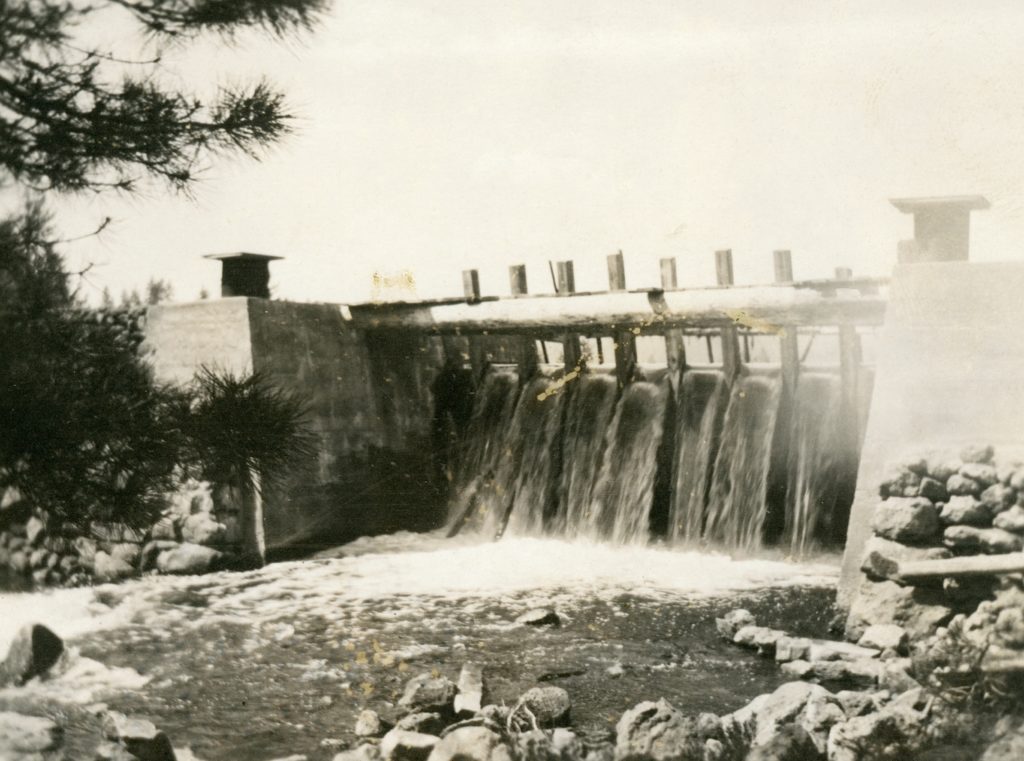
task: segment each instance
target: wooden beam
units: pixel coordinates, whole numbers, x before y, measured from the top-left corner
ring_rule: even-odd
[[[570,330],[578,333],[597,332],[602,326],[643,327],[646,333],[661,333],[670,327],[716,329],[738,312],[760,325],[775,326],[794,324],[799,326],[882,325],[887,303],[881,296],[852,295],[845,292],[830,296],[813,289],[773,286],[739,287],[726,290],[717,287],[684,289],[654,294],[630,292],[579,294],[568,298],[552,295],[537,295],[511,299],[485,299],[471,306],[464,301],[435,303],[369,303],[349,305],[353,327],[364,330],[417,330],[434,334],[463,334],[486,332],[545,334],[551,341]]]
[[[731,320],[729,324],[723,326],[721,331],[722,353],[722,367],[727,381],[731,383],[739,373],[741,364],[741,358],[737,326]],[[715,254],[717,285],[722,286],[734,286],[733,262],[731,250],[718,250]]]
[[[1024,553],[1018,552],[1009,554],[969,556],[930,560],[898,561],[895,574],[898,580],[911,584],[938,578],[956,577],[990,576],[1020,573],[1024,572]]]
[[[783,381],[784,386],[792,392],[796,387],[799,377],[800,360],[797,327],[793,325],[783,325],[780,334],[780,362]],[[775,281],[779,284],[789,284],[793,282],[793,269],[791,252],[787,250],[777,250],[773,252]]]
[[[671,385],[676,392],[686,365],[685,345],[683,331],[677,327],[666,330],[664,338],[665,342],[667,361]],[[677,264],[674,256],[660,259],[661,288],[666,291],[678,289],[677,270]]]
[[[573,332],[564,336],[562,340],[565,371],[570,372],[580,369],[582,362],[582,355],[579,336]],[[559,296],[569,296],[575,292],[574,266],[572,260],[558,261],[556,267],[557,283],[556,287]]]
[[[517,339],[520,343],[518,350],[518,357],[519,379],[521,383],[533,377],[537,372],[539,360],[536,340],[530,336]],[[522,297],[528,295],[526,271],[525,265],[514,265],[509,267],[510,286],[512,297]]]
[[[629,330],[615,331],[613,338],[617,380],[620,390],[632,379],[636,364],[635,334]],[[622,292],[627,290],[623,255],[620,251],[607,257],[609,290],[613,292]]]

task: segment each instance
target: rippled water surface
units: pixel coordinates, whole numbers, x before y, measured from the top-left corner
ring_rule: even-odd
[[[45,622],[70,641],[70,652],[55,678],[23,688],[0,691],[0,708],[50,714],[68,725],[72,757],[86,757],[97,742],[96,703],[152,719],[181,748],[204,760],[259,761],[301,752],[313,759],[331,758],[338,745],[351,743],[354,718],[364,706],[386,712],[413,674],[436,671],[455,680],[464,661],[483,663],[492,702],[512,702],[526,688],[543,681],[564,686],[573,698],[573,724],[596,732],[611,730],[622,711],[643,699],[667,698],[685,711],[730,711],[782,681],[775,666],[717,639],[713,617],[740,605],[751,608],[761,621],[809,634],[823,634],[830,617],[837,558],[813,565],[764,560],[734,561],[723,555],[637,547],[623,548],[546,540],[510,539],[495,543],[456,543],[431,535],[397,535],[352,543],[330,557],[275,565],[255,572],[182,578],[153,577],[117,586],[46,593],[0,595],[0,648],[26,620]],[[534,606],[553,606],[564,617],[561,629],[535,629],[514,625],[517,614]]]

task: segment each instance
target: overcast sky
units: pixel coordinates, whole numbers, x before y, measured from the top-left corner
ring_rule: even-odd
[[[170,279],[180,300],[218,289],[220,265],[201,259],[201,254],[244,250],[284,256],[271,267],[276,296],[297,300],[350,301],[370,298],[373,272],[412,271],[419,297],[460,294],[462,268],[479,267],[484,293],[508,293],[507,265],[526,262],[532,291],[550,290],[547,260],[573,258],[581,290],[605,286],[605,255],[623,249],[630,287],[657,285],[658,258],[677,255],[682,284],[711,284],[713,249],[733,248],[738,282],[770,281],[772,249],[791,248],[797,277],[824,277],[840,264],[863,274],[889,274],[899,239],[912,237],[912,223],[888,204],[890,196],[983,193],[994,207],[974,216],[972,257],[981,260],[1018,258],[1024,234],[1024,6],[1011,2],[858,0],[854,2],[642,0],[336,0],[331,15],[314,35],[284,44],[247,36],[236,49],[214,41],[168,56],[167,65],[183,83],[202,88],[266,75],[285,90],[300,117],[297,132],[259,163],[234,158],[214,164],[193,199],[169,196],[158,186],[131,201],[105,196],[68,200],[59,206],[64,234],[83,233],[108,214],[116,222],[102,237],[71,245],[71,265],[94,261],[89,283],[119,292],[155,276]],[[113,18],[99,30],[124,55],[143,49],[131,26]]]

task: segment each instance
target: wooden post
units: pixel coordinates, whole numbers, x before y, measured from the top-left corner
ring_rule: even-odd
[[[636,363],[636,356],[635,335],[629,330],[617,331],[613,337],[616,368],[616,375],[620,389],[624,387],[632,377]],[[609,291],[626,291],[626,284],[623,253],[620,251],[607,257],[609,287]]]
[[[860,429],[859,376],[862,356],[860,338],[855,326],[841,324],[838,329],[840,376],[844,418],[851,430],[851,445],[859,452],[861,433]],[[848,280],[852,279],[852,269],[840,266],[834,273],[838,281]]]
[[[681,380],[686,364],[685,347],[683,331],[678,328],[671,328],[665,331],[664,337],[670,382],[674,391],[678,391],[678,386]],[[673,290],[678,288],[676,259],[672,257],[660,259],[661,285],[663,290]]]
[[[510,287],[511,293],[513,297],[527,295],[528,291],[527,286],[527,274],[525,265],[513,265],[509,267]]]
[[[797,328],[793,325],[784,325],[780,337],[780,361],[783,383],[786,388],[793,392],[798,382],[800,362]],[[778,250],[773,253],[775,282],[779,284],[788,284],[793,282],[793,272],[791,252],[787,250]]]
[[[469,345],[470,361],[475,382],[479,382],[482,378],[487,366],[487,355],[484,343],[485,339],[478,336],[470,336],[468,339]],[[481,295],[478,270],[474,269],[463,270],[462,276],[464,293],[467,303],[476,304],[480,302]]]
[[[567,373],[580,369],[582,362],[582,356],[578,334],[568,334],[563,340],[564,363]],[[558,295],[570,295],[575,292],[574,268],[572,260],[558,261],[556,267],[557,278],[556,283]]]
[[[520,382],[524,382],[532,377],[538,369],[538,359],[537,344],[534,338],[523,338],[519,340],[518,356],[519,376]],[[514,265],[509,267],[511,293],[513,297],[527,296],[526,265]]]
[[[481,295],[478,270],[474,269],[469,269],[462,272],[464,294],[467,301],[471,303],[479,302]]]
[[[733,322],[722,327],[721,332],[722,350],[723,354],[722,361],[723,370],[727,381],[731,383],[739,373],[740,365],[740,352],[737,327]],[[730,286],[734,284],[732,255],[731,250],[720,250],[715,252],[717,282],[719,286]]]

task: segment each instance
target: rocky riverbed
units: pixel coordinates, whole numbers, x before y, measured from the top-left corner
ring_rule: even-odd
[[[151,722],[171,740],[181,759],[266,761],[299,753],[317,761],[359,744],[355,723],[365,708],[393,718],[410,678],[426,673],[457,682],[465,663],[481,666],[491,703],[512,707],[531,687],[557,686],[570,693],[572,730],[585,737],[612,737],[621,714],[645,699],[664,697],[684,712],[730,712],[786,681],[775,664],[719,638],[714,621],[739,603],[765,621],[785,621],[800,635],[825,636],[838,561],[800,565],[771,560],[734,561],[723,555],[514,539],[495,544],[453,543],[432,536],[402,536],[355,543],[334,558],[275,565],[255,571],[188,577],[155,576],[99,587],[2,596],[1,649],[24,623],[39,620],[65,638],[66,652],[46,677],[0,690],[0,709],[51,718],[62,727],[68,758],[89,758],[103,738],[103,714],[108,710]],[[531,626],[516,619],[537,607],[558,611],[560,626]]]

